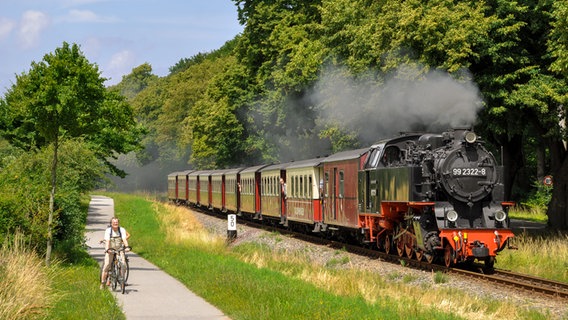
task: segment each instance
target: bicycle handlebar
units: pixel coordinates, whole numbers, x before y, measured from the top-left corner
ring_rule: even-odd
[[[110,248],[106,251],[109,253],[117,253],[122,251],[127,252],[132,250],[131,246],[126,246],[128,247],[122,247],[118,249],[119,250],[112,248]]]

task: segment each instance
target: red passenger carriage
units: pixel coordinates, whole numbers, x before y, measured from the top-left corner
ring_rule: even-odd
[[[322,161],[323,167],[323,205],[324,209],[323,216],[323,223],[331,226],[336,230],[338,226],[355,229],[359,228],[358,221],[358,172],[366,158],[369,148],[360,149],[336,153],[326,158]]]

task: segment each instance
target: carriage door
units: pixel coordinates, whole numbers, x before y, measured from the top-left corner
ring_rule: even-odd
[[[332,190],[331,189],[332,205],[332,218],[333,220],[337,220],[337,212],[339,204],[337,192],[338,190],[337,185],[338,179],[338,173],[337,168],[333,168],[333,172],[331,184]]]
[[[275,180],[275,185],[277,185],[280,191],[280,214],[283,219],[287,216],[286,212],[287,212],[286,204],[286,200],[287,194],[286,186],[288,183],[285,170],[281,170],[280,173],[280,177],[284,180],[285,184],[284,185],[280,185],[280,183],[279,178],[276,182]]]

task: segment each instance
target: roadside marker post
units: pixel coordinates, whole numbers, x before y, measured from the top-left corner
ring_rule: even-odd
[[[234,241],[237,237],[237,218],[236,214],[230,214],[229,213],[227,223],[228,221],[227,230],[227,241],[230,242]]]

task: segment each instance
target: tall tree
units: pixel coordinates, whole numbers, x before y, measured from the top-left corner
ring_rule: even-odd
[[[63,139],[81,137],[90,145],[99,159],[106,163],[114,174],[125,175],[108,162],[108,157],[118,153],[124,153],[140,148],[139,142],[143,130],[135,123],[132,110],[123,97],[112,91],[107,91],[104,85],[105,78],[101,77],[98,67],[87,60],[76,44],[70,45],[66,42],[52,53],[46,54],[41,62],[32,62],[30,71],[17,76],[16,82],[6,93],[3,113],[5,118],[0,131],[2,135],[13,144],[24,149],[31,150],[51,145],[53,149],[53,157],[50,169],[50,179],[51,187],[49,201],[48,229],[46,252],[46,264],[49,265],[52,251],[53,218],[57,180],[58,150]]]
[[[543,93],[551,92],[551,87],[555,87],[555,92],[562,92],[562,95],[556,94],[549,105],[540,108],[548,115],[542,127],[545,131],[545,136],[549,142],[549,147],[551,158],[551,169],[554,176],[554,185],[551,203],[548,209],[549,224],[564,229],[568,229],[568,150],[567,146],[568,132],[566,125],[568,118],[568,95],[566,82],[568,75],[568,1],[553,1],[551,12],[551,30],[547,45],[548,51],[553,59],[549,69],[563,81],[559,81],[556,77],[553,86],[546,85],[536,92]]]

